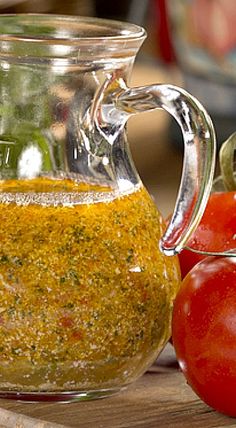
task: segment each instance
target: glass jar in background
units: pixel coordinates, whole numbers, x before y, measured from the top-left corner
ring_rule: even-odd
[[[177,59],[182,71],[186,89],[195,94],[208,109],[215,123],[218,139],[221,142],[225,140],[229,134],[234,132],[235,128],[236,112],[236,15],[235,0],[178,0],[174,1],[167,1],[171,36]]]

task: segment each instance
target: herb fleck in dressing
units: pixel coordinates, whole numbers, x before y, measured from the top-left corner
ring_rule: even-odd
[[[105,388],[121,386],[132,381],[147,369],[169,338],[172,306],[180,281],[177,258],[168,258],[159,252],[158,243],[165,226],[150,197],[142,186],[131,193],[118,196],[104,188],[83,184],[76,184],[69,180],[33,179],[35,180],[9,181],[0,183],[0,389],[31,391],[64,391]]]

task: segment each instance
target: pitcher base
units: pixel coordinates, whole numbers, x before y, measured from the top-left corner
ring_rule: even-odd
[[[108,397],[118,393],[126,387],[122,387],[120,388],[115,388],[96,390],[83,391],[57,392],[27,392],[5,391],[0,391],[0,399],[7,399],[26,402],[53,402],[68,403],[72,402],[85,401],[99,399]]]

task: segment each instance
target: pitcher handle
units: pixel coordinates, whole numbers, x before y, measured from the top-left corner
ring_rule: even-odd
[[[215,167],[216,147],[216,142],[214,128],[211,120],[208,114],[199,101],[183,89],[172,85],[161,84],[157,84],[133,88],[129,88],[123,83],[122,88],[118,91],[114,101],[114,92],[112,96],[115,116],[118,110],[128,117],[137,113],[160,108],[164,109],[174,117],[180,126],[182,131],[184,143],[184,149],[183,168],[179,190],[173,214],[168,226],[163,236],[160,241],[160,248],[163,253],[167,255],[173,255],[179,253],[186,244],[202,217],[211,190]]]

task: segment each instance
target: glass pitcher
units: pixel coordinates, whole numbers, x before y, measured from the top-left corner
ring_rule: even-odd
[[[153,362],[168,340],[173,302],[180,283],[178,262],[175,256],[183,247],[201,218],[210,192],[214,169],[215,149],[214,131],[208,115],[198,101],[183,90],[170,85],[154,85],[130,89],[127,84],[135,56],[145,37],[145,31],[136,25],[96,19],[47,15],[0,15],[0,22],[0,324],[0,397],[34,400],[65,401],[103,397],[118,391],[139,377]],[[165,223],[141,182],[130,156],[125,134],[125,124],[130,116],[139,112],[163,107],[175,118],[182,129],[185,146],[184,164],[181,184],[174,214],[166,231]]]

